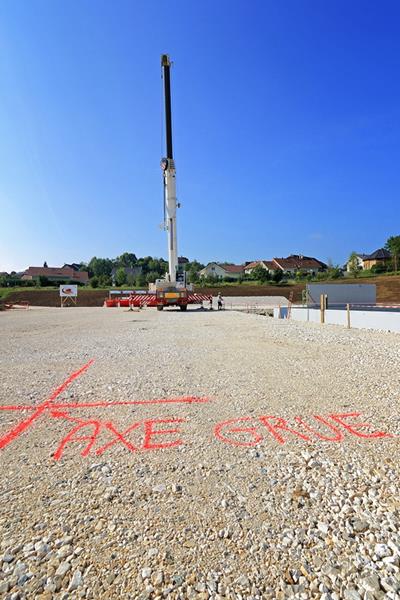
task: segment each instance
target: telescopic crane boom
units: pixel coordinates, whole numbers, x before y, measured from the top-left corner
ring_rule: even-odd
[[[176,174],[175,165],[173,157],[172,133],[171,97],[170,74],[170,69],[171,63],[168,55],[164,54],[161,57],[161,64],[163,73],[164,87],[165,113],[166,137],[166,157],[162,158],[161,165],[163,171],[164,183],[165,223],[165,228],[168,234],[168,248],[169,266],[168,279],[171,284],[176,284],[178,267],[177,237],[176,218],[177,201],[176,196]]]

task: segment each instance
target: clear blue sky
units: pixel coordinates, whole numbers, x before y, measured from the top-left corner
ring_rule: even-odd
[[[174,140],[178,197],[183,207],[178,213],[179,253],[199,261],[225,260],[234,262],[300,253],[341,264],[352,250],[370,252],[383,245],[389,235],[400,235],[400,38],[398,31],[400,4],[396,1],[237,0],[123,1],[1,0],[0,11],[0,271],[67,262],[89,260],[92,256],[113,257],[127,250],[142,255],[166,256],[166,237],[158,226],[162,219],[162,181],[159,163],[162,154],[162,94],[160,54],[167,51],[175,63],[172,74]]]

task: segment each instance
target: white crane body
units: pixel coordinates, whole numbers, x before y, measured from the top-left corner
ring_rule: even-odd
[[[176,215],[177,210],[176,187],[176,177],[175,164],[173,159],[168,159],[168,164],[164,172],[164,190],[165,212],[165,229],[167,230],[168,238],[168,260],[169,264],[168,279],[171,284],[176,284],[178,265],[177,236]]]

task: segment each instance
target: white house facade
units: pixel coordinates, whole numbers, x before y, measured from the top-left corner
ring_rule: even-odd
[[[200,277],[206,278],[207,277],[213,277],[218,279],[222,279],[226,277],[236,279],[240,279],[244,274],[244,267],[241,265],[221,265],[214,262],[209,264],[199,272]]]

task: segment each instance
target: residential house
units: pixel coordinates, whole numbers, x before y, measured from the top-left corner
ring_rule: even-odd
[[[386,266],[391,259],[391,254],[385,248],[380,248],[371,254],[365,257],[363,261],[364,265],[363,269],[371,269],[372,266],[377,265],[381,265]]]
[[[314,275],[319,272],[326,270],[327,265],[315,258],[302,255],[291,255],[285,258],[273,258],[273,263],[285,273],[295,274],[297,272],[306,273]]]
[[[357,263],[357,265],[359,270],[363,270],[365,268],[364,266],[364,262],[368,257],[368,255],[366,254],[360,253],[356,253]],[[346,265],[346,271],[349,272],[350,272],[350,260],[349,260]]]
[[[327,265],[321,261],[315,258],[301,255],[291,255],[285,258],[274,258],[271,260],[258,260],[245,263],[245,265],[234,265],[222,264],[213,262],[208,264],[205,268],[200,271],[200,277],[211,277],[222,278],[229,277],[237,279],[246,274],[249,275],[256,267],[260,266],[268,271],[272,276],[277,271],[281,271],[285,273],[295,274],[297,272],[308,273],[314,275],[319,272],[326,270]]]
[[[23,274],[21,277],[22,280],[39,280],[40,277],[46,277],[51,283],[58,283],[69,282],[87,284],[89,280],[88,272],[84,271],[77,271],[70,267],[29,267]]]
[[[276,264],[272,261],[264,260],[258,260],[246,264],[244,268],[245,274],[251,274],[254,269],[259,266],[263,268],[273,275],[276,270],[278,270],[278,268]]]
[[[65,263],[62,268],[70,268],[74,270],[75,271],[79,271],[80,269],[80,264],[76,263],[70,263],[72,264]]]
[[[200,277],[214,277],[218,279],[226,278],[227,277],[235,279],[241,278],[244,274],[244,265],[237,265],[221,264],[214,262],[210,263],[204,268],[199,272]]]

